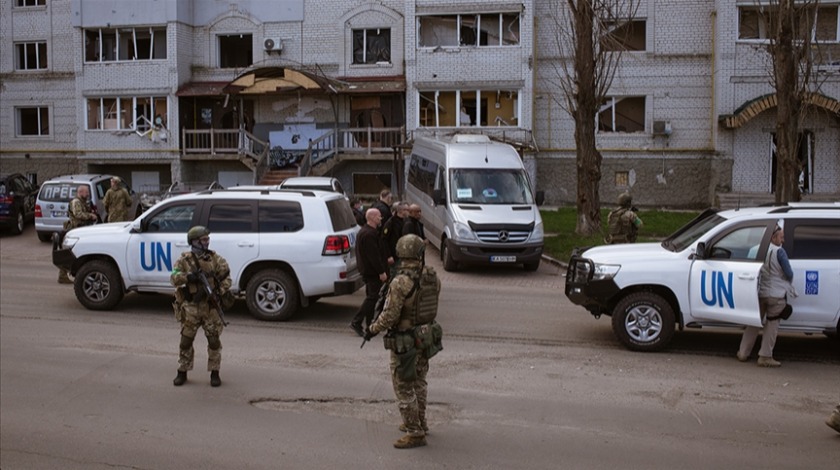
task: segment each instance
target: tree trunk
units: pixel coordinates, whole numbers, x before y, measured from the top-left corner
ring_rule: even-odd
[[[776,42],[772,48],[775,85],[777,98],[776,135],[776,165],[775,202],[780,203],[800,200],[801,196],[798,185],[799,168],[798,149],[799,126],[802,103],[797,79],[799,62],[795,53],[794,38],[794,24],[799,18],[794,12],[794,0],[779,0],[778,33]]]
[[[594,16],[592,0],[582,0],[577,3],[577,8],[574,12],[576,27],[575,62],[575,74],[577,78],[575,119],[576,123],[575,130],[577,185],[577,218],[576,233],[583,236],[589,236],[599,232],[601,228],[599,187],[601,176],[601,166],[602,156],[596,147],[595,132],[595,119],[599,105],[596,95],[595,45],[593,41]]]

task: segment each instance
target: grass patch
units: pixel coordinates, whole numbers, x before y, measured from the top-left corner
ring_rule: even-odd
[[[588,247],[605,244],[604,239],[607,232],[607,220],[610,209],[601,209],[601,216],[602,228],[600,234],[589,237],[578,236],[575,232],[577,212],[575,208],[568,207],[555,210],[540,210],[546,234],[545,243],[545,253],[553,258],[565,262],[569,260],[572,250],[576,247]],[[639,215],[644,224],[639,233],[638,242],[645,242],[659,241],[672,233],[699,214],[694,211],[681,211],[677,212],[658,210],[640,210]]]

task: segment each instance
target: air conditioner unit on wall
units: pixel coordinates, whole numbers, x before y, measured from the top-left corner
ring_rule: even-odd
[[[672,134],[672,129],[670,121],[653,121],[653,135],[661,135],[668,136]]]
[[[281,38],[264,38],[264,50],[268,52],[280,52],[283,48],[283,44]]]

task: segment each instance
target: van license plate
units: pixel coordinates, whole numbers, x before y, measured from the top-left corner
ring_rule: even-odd
[[[52,217],[66,217],[67,215],[68,214],[64,211],[52,211]]]
[[[516,261],[516,256],[491,256],[490,258],[490,262],[493,263],[515,263]]]

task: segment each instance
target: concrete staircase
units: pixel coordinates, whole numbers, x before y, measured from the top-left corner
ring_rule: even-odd
[[[767,204],[772,204],[776,201],[774,194],[766,193],[757,193],[733,192],[731,193],[718,193],[717,198],[719,203],[719,207],[723,210],[732,209],[739,207],[752,207]],[[802,202],[833,202],[840,201],[840,194],[804,194],[802,197]]]
[[[292,177],[298,177],[298,168],[284,168],[286,169],[273,170],[269,170],[262,178],[258,184],[263,185],[275,185],[279,184],[286,179]]]

